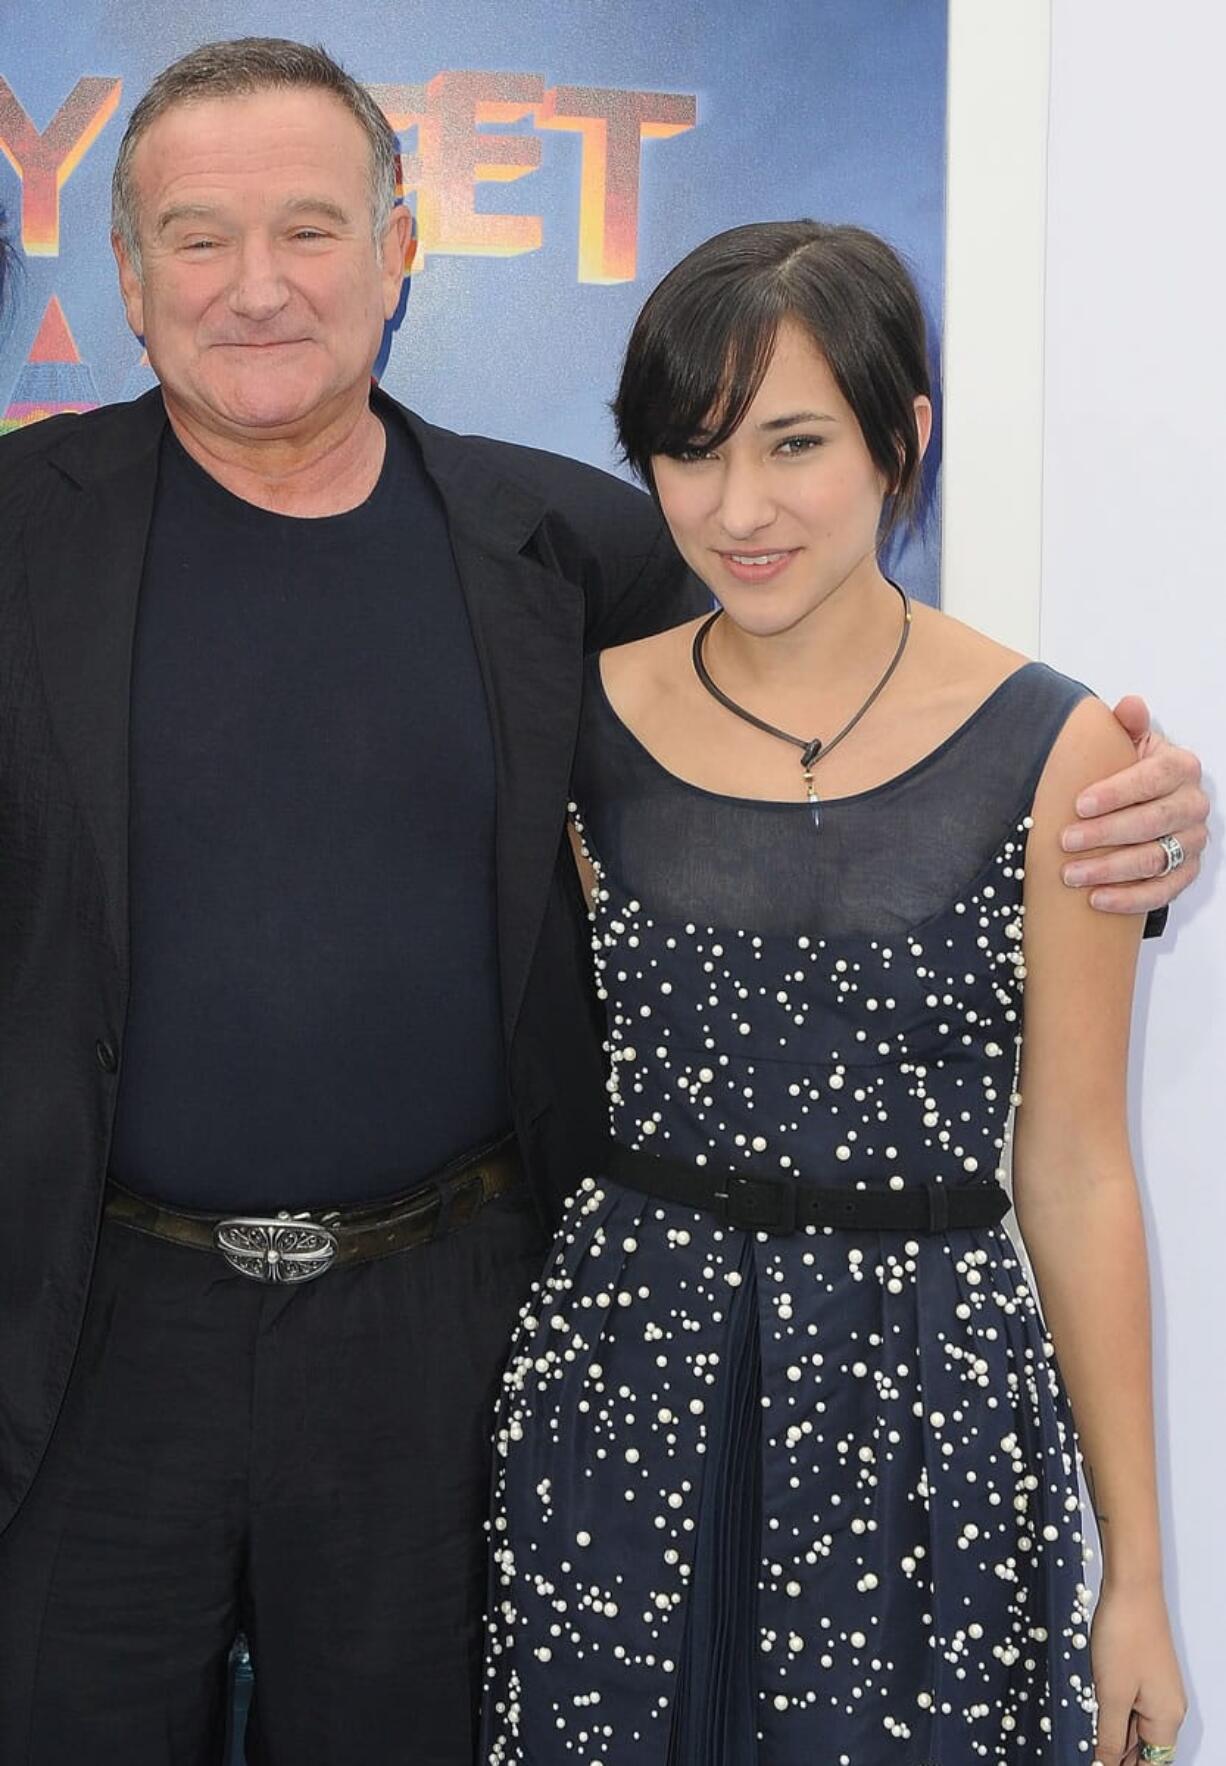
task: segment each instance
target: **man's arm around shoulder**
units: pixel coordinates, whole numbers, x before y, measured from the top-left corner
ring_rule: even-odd
[[[682,562],[653,497],[614,475],[591,465],[543,451],[505,443],[485,444],[499,447],[509,472],[543,498],[548,508],[532,544],[543,564],[583,589],[587,605],[585,649],[592,652],[667,629],[703,612],[711,605],[709,593]]]

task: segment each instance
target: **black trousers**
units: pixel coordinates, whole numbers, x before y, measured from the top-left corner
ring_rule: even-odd
[[[522,1192],[489,1203],[470,1226],[429,1245],[293,1287],[258,1285],[210,1254],[105,1226],[80,1351],[50,1450],[30,1495],[0,1542],[0,1761],[5,1766],[218,1766],[224,1746],[227,1658],[237,1631],[247,1633],[256,1677],[246,1745],[250,1766],[470,1766],[475,1756],[492,1404],[515,1313],[542,1261],[545,1236]]]

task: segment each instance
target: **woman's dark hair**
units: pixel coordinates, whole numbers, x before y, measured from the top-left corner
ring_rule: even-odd
[[[741,422],[767,371],[780,323],[788,318],[804,329],[825,358],[860,427],[871,458],[892,488],[882,538],[914,510],[920,487],[920,450],[913,400],[930,392],[923,313],[913,281],[899,256],[882,239],[862,228],[803,220],[745,225],[716,235],[690,252],[651,293],[632,329],[613,410],[624,457],[650,487],[652,455],[677,455],[697,442],[713,448],[722,445]]]

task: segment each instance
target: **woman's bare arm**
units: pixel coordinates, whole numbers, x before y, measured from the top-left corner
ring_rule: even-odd
[[[1142,1219],[1127,1134],[1126,1077],[1133,982],[1140,922],[1093,912],[1082,895],[1061,882],[1057,835],[1082,787],[1127,760],[1128,741],[1104,706],[1089,700],[1075,710],[1054,749],[1038,791],[1027,857],[1024,948],[1027,972],[1021,1094],[1014,1148],[1014,1203],[1077,1426],[1102,1541],[1104,1581],[1094,1632],[1094,1669],[1100,1705],[1098,1759],[1113,1766],[1138,1739],[1172,1740],[1184,1713],[1184,1696],[1169,1634],[1162,1587],[1153,1432],[1147,1263]]]
[[[581,837],[573,822],[568,822],[567,829],[573,856],[578,873],[585,900],[589,907],[594,903],[597,880],[593,866],[584,849]]]

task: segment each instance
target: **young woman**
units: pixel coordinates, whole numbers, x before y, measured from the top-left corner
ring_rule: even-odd
[[[499,1414],[484,1759],[610,1766],[961,1766],[1169,1759],[1185,1706],[1162,1594],[1151,1421],[1145,1249],[1125,1126],[1125,1064],[1138,924],[1095,913],[1060,881],[1058,832],[1084,784],[1128,761],[1128,741],[1105,708],[1076,683],[909,599],[878,565],[879,540],[913,510],[931,415],[921,306],[897,256],[867,232],[806,222],[741,227],[700,246],[658,287],[636,322],[615,407],[624,451],[657,496],[680,550],[719,602],[709,618],[591,659],[576,773],[574,822],[590,869],[594,958],[608,1022],[612,1135],[606,1166],[576,1193],[515,1341]],[[1094,1615],[1085,1579],[1074,1418],[1103,1541],[1103,1585]],[[1043,1308],[1002,1225],[1011,1151],[1013,1199]]]

